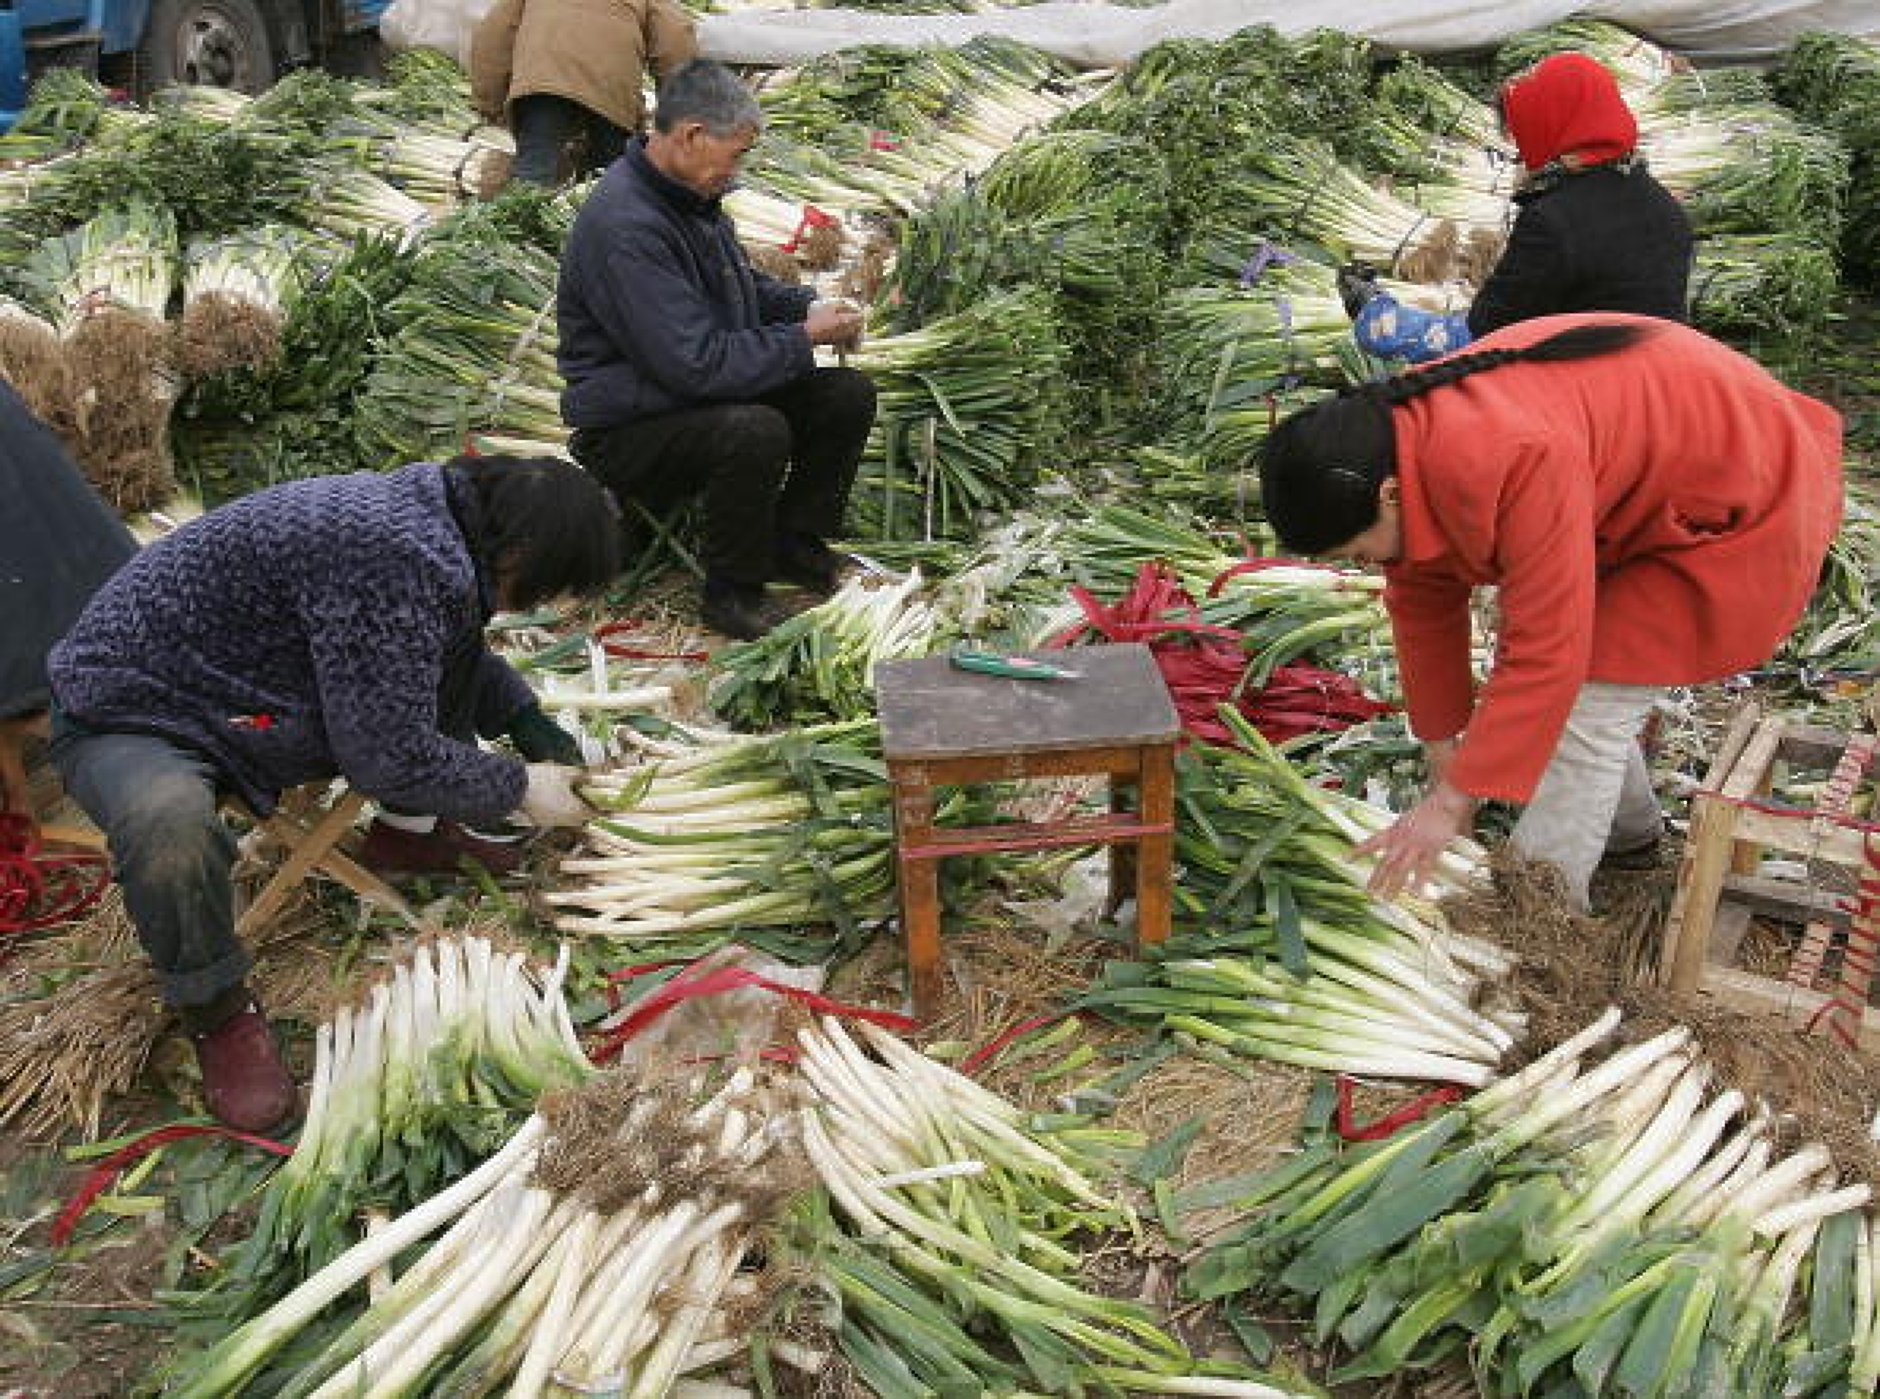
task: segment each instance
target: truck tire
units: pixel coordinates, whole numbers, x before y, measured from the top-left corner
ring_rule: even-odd
[[[139,52],[140,86],[145,93],[176,83],[222,87],[253,94],[266,90],[276,79],[276,65],[267,24],[256,0],[152,0],[144,37]]]

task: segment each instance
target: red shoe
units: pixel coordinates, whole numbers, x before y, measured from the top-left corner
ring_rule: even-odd
[[[485,838],[454,823],[440,819],[430,832],[414,832],[376,820],[369,829],[358,856],[360,863],[380,874],[462,874],[462,860],[468,858],[495,875],[509,874],[521,866],[524,857],[526,841]]]
[[[212,1116],[236,1130],[258,1133],[272,1128],[289,1117],[297,1107],[297,1090],[282,1060],[264,1016],[250,1003],[248,1008],[234,1015],[213,1031],[192,1036],[202,1076],[204,1098]]]

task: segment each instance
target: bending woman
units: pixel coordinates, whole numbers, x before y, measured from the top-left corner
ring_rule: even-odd
[[[1642,317],[1574,315],[1533,319],[1489,336],[1472,351],[1386,381],[1361,386],[1284,421],[1269,438],[1260,470],[1266,512],[1288,550],[1381,565],[1411,725],[1423,742],[1433,784],[1421,802],[1365,848],[1378,857],[1371,887],[1385,897],[1426,878],[1444,844],[1468,827],[1478,801],[1492,797],[1526,805],[1512,840],[1527,856],[1557,863],[1580,906],[1602,852],[1655,844],[1662,823],[1635,737],[1663,688],[1722,678],[1769,658],[1804,611],[1841,512],[1841,419],[1830,407],[1788,389],[1749,359],[1685,326]],[[1470,595],[1481,585],[1499,586],[1499,635],[1492,670],[1478,694],[1470,667]]]
[[[1499,110],[1525,170],[1523,187],[1513,198],[1519,209],[1506,249],[1467,312],[1444,315],[1400,305],[1365,278],[1346,273],[1341,280],[1359,344],[1372,353],[1418,363],[1450,353],[1499,328],[1537,316],[1586,311],[1613,311],[1685,321],[1693,248],[1692,227],[1677,200],[1649,174],[1637,153],[1638,127],[1612,76],[1600,63],[1582,53],[1553,54],[1503,86]]]

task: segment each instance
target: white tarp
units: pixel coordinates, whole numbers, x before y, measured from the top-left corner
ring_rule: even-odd
[[[895,15],[839,9],[751,10],[703,16],[698,27],[703,53],[733,63],[786,66],[861,43],[959,45],[983,34],[1023,41],[1086,68],[1121,66],[1164,39],[1218,39],[1263,22],[1291,34],[1322,26],[1364,36],[1386,46],[1428,53],[1479,50],[1578,13],[1613,20],[1681,53],[1701,59],[1753,59],[1778,54],[1807,29],[1828,29],[1880,40],[1880,0],[1317,0],[1179,0],[1149,9],[1055,0],[1051,3],[957,15]],[[381,35],[392,48],[434,47],[467,63],[470,33],[493,0],[393,0],[381,23]]]
[[[1435,53],[1489,48],[1514,35],[1551,24],[1577,13],[1611,20],[1697,59],[1752,59],[1779,54],[1807,29],[1827,29],[1880,40],[1880,0],[1316,0],[1178,0],[1150,9],[1058,2],[960,15],[892,15],[835,8],[713,14],[700,20],[700,46],[706,55],[735,63],[789,65],[863,43],[960,45],[979,35],[997,35],[1030,44],[1084,67],[1121,66],[1164,39],[1221,39],[1252,25],[1269,24],[1288,34],[1324,27],[1367,37],[1388,47]]]

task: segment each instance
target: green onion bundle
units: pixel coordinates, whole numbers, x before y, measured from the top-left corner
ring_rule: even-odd
[[[1062,340],[1047,298],[1036,290],[991,295],[974,306],[911,331],[872,338],[847,356],[847,363],[872,375],[878,392],[878,417],[851,503],[854,537],[892,539],[954,537],[969,534],[980,514],[1016,505],[1034,480],[1039,464],[1055,450],[1063,429]]]
[[[1148,1017],[1195,1043],[1296,1065],[1354,1073],[1482,1084],[1513,1044],[1519,1023],[1477,1010],[1475,1002],[1511,965],[1499,951],[1451,933],[1433,908],[1415,899],[1387,905],[1367,896],[1351,847],[1389,824],[1392,814],[1309,784],[1229,705],[1221,711],[1240,749],[1195,745],[1179,760],[1177,927],[1188,932],[1149,963],[1113,963],[1087,1003],[1133,1017]],[[1462,841],[1444,856],[1438,885],[1452,892],[1479,878],[1482,852]]]
[[[550,971],[479,936],[452,936],[417,943],[357,1004],[343,1008],[317,1031],[308,1111],[294,1153],[264,1189],[254,1230],[195,1305],[226,1320],[244,1320],[355,1245],[360,1215],[367,1207],[396,1210],[423,1201],[498,1149],[543,1093],[579,1082],[591,1072],[561,994],[568,954]]]
[[[1503,80],[1532,67],[1542,59],[1561,52],[1579,52],[1594,58],[1613,73],[1629,101],[1679,73],[1686,64],[1662,47],[1609,21],[1575,17],[1508,39],[1495,54],[1495,70]]]
[[[333,131],[336,140],[355,142],[362,148],[366,168],[438,214],[467,201],[487,199],[500,192],[508,182],[514,155],[478,140],[416,128],[389,116],[381,119],[355,119],[339,124]]]
[[[1126,1209],[1093,1185],[1087,1164],[1059,1138],[1032,1133],[1012,1104],[868,1024],[861,1026],[868,1050],[828,1019],[798,1033],[802,1073],[813,1097],[800,1116],[802,1141],[835,1210],[817,1222],[815,1262],[842,1298],[841,1348],[872,1391],[885,1395],[1030,1392],[1068,1395],[1108,1391],[1282,1399],[1289,1393],[1241,1368],[1199,1363],[1138,1303],[1097,1295],[1080,1282],[1083,1260],[1068,1241],[1083,1232],[1134,1224]]]
[[[1831,664],[1843,658],[1864,669],[1880,657],[1880,607],[1876,607],[1876,595],[1880,593],[1880,504],[1870,489],[1850,480],[1845,492],[1843,520],[1825,558],[1820,582],[1803,617],[1784,645],[1784,655],[1803,662]]]
[[[560,863],[565,885],[543,895],[563,932],[603,936],[660,956],[699,957],[734,939],[801,962],[828,956],[830,937],[796,932],[805,924],[831,925],[840,936],[852,936],[859,921],[887,916],[895,902],[888,790],[874,723],[860,721],[753,738],[727,736],[696,744],[641,740],[654,762],[591,778],[585,790],[604,812],[584,829],[584,851]]]
[[[1243,415],[1232,420],[1230,433],[1219,415],[1236,410],[1267,411],[1266,396],[1305,384],[1326,387],[1365,377],[1365,357],[1352,338],[1351,321],[1338,294],[1331,268],[1315,263],[1297,261],[1267,267],[1251,286],[1198,286],[1172,292],[1164,301],[1158,362],[1172,429],[1205,449],[1210,461],[1233,469],[1243,466],[1265,429]]]
[[[333,244],[289,226],[271,224],[212,241],[201,241],[188,248],[188,267],[184,282],[184,310],[177,327],[178,366],[187,377],[196,378],[240,368],[260,368],[279,362],[283,324],[308,285],[333,259]]]
[[[1655,177],[1682,200],[1699,233],[1729,232],[1806,234],[1834,247],[1840,239],[1848,174],[1848,153],[1834,137],[1802,125],[1780,107],[1767,103],[1760,106],[1719,108],[1668,124],[1642,127],[1640,149]]]
[[[437,453],[456,454],[472,433],[525,441],[536,447],[565,443],[568,432],[560,417],[561,380],[556,360],[555,296],[557,264],[553,255],[511,242],[498,231],[464,228],[461,236],[429,240],[413,259],[410,284],[389,313],[400,328],[383,344],[357,409],[359,437],[387,460],[418,460]]]
[[[1319,141],[1275,134],[1248,153],[1243,173],[1218,203],[1227,229],[1266,228],[1284,238],[1301,240],[1329,249],[1339,260],[1359,260],[1412,282],[1438,282],[1479,274],[1469,255],[1472,235],[1498,235],[1501,221],[1498,201],[1479,202],[1479,224],[1440,216],[1378,187],[1338,159],[1330,147]],[[1219,239],[1221,222],[1201,227],[1196,236],[1205,245]]]
[[[1699,239],[1690,285],[1691,322],[1712,335],[1752,337],[1774,343],[1795,340],[1826,329],[1840,289],[1832,249],[1811,236],[1792,234],[1760,235],[1720,235]]]
[[[205,1353],[166,1391],[184,1399],[241,1394],[273,1381],[282,1395],[335,1399],[350,1395],[611,1393],[659,1399],[688,1371],[704,1370],[747,1351],[748,1339],[735,1331],[731,1287],[761,1231],[801,1181],[792,1144],[773,1125],[788,1106],[749,1070],[740,1068],[715,1092],[696,1074],[655,1079],[624,1070],[598,1076],[544,1101],[490,1160],[338,1257],[271,1308]],[[433,1241],[390,1287],[358,1309],[344,1306],[359,1284],[426,1239]],[[289,1343],[325,1317],[344,1326],[312,1357]]]
[[[718,716],[737,727],[760,731],[781,725],[862,718],[874,712],[873,671],[879,661],[929,654],[942,642],[942,617],[922,595],[924,582],[917,568],[900,582],[874,586],[864,577],[851,578],[827,601],[794,615],[758,639],[724,648],[714,659],[715,676],[708,699]]]
[[[175,485],[167,437],[169,417],[178,391],[171,364],[170,331],[164,317],[178,277],[176,223],[168,210],[135,204],[101,214],[72,232],[41,245],[24,269],[63,337],[74,405],[75,453],[92,484],[126,514],[153,508],[169,498]]]
[[[409,244],[434,222],[433,210],[383,179],[342,156],[311,162],[296,181],[295,216],[307,226],[348,239],[363,235],[389,237]]]
[[[1545,1056],[1439,1117],[1380,1142],[1345,1149],[1319,1143],[1246,1188],[1236,1203],[1255,1212],[1252,1221],[1215,1244],[1184,1278],[1194,1296],[1217,1299],[1250,1291],[1295,1299],[1312,1309],[1317,1332],[1358,1352],[1333,1382],[1357,1381],[1426,1367],[1466,1345],[1484,1392],[1505,1397],[1542,1392],[1596,1395],[1872,1393],[1880,1371],[1873,1284],[1874,1226],[1863,1211],[1869,1186],[1833,1190],[1827,1151],[1812,1144],[1777,1159],[1773,1119],[1734,1090],[1712,1091],[1710,1070],[1690,1052],[1691,1033],[1680,1026],[1586,1066],[1581,1062],[1620,1027],[1615,1009]]]
[[[0,296],[0,377],[19,394],[34,414],[65,438],[74,432],[76,408],[64,345],[53,323],[10,297]]]
[[[1780,96],[1817,125],[1837,132],[1852,157],[1847,216],[1842,251],[1850,272],[1870,283],[1880,282],[1880,45],[1843,34],[1815,31],[1802,36],[1781,63],[1774,79]]]

